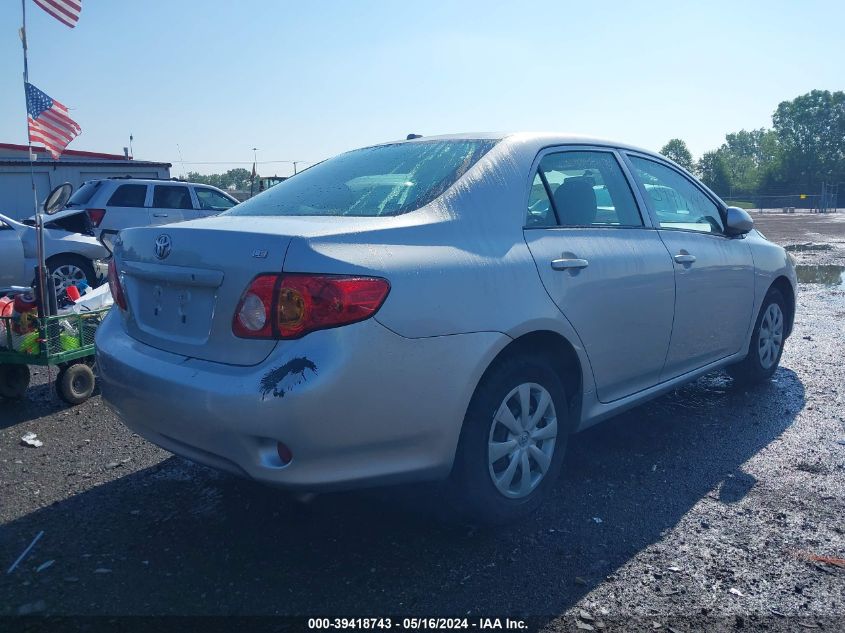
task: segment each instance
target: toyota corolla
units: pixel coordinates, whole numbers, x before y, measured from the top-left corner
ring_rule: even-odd
[[[352,151],[320,163],[219,216],[163,227],[131,228],[120,233],[109,275],[116,306],[96,334],[103,397],[133,431],[166,449],[200,463],[292,489],[311,491],[443,479],[458,506],[482,521],[505,522],[536,508],[559,474],[569,435],[721,367],[744,383],[767,381],[776,369],[794,320],[796,277],[788,255],[757,232],[748,213],[728,206],[694,177],[661,155],[617,143],[549,134],[473,135],[411,139]]]

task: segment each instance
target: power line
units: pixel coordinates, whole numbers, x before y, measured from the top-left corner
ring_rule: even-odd
[[[292,164],[314,164],[314,161],[294,160],[278,160],[258,161],[189,161],[179,159],[180,164],[199,165],[224,165],[239,164],[250,165],[254,162],[257,164],[275,164],[279,163]]]

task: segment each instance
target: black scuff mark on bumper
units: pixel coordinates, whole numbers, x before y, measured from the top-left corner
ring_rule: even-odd
[[[277,368],[269,371],[262,377],[259,385],[263,401],[270,394],[277,398],[281,398],[294,387],[305,382],[309,371],[317,375],[317,365],[306,357],[296,357]]]

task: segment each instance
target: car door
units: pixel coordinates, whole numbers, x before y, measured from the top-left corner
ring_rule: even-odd
[[[148,196],[148,185],[136,183],[125,183],[117,186],[107,201],[105,212],[97,228],[101,230],[112,231],[118,231],[125,228],[148,225],[150,221],[150,212],[146,207]]]
[[[181,221],[186,218],[185,214],[193,214],[193,206],[189,189],[187,185],[168,184],[164,185],[155,184],[153,188],[153,198],[150,213],[150,224],[157,225]]]
[[[652,216],[653,221],[673,260],[676,287],[675,316],[671,342],[662,376],[666,380],[739,352],[745,343],[752,316],[754,293],[754,266],[750,248],[744,238],[725,236],[722,206],[704,189],[676,168],[652,157],[628,153],[631,169]]]
[[[0,288],[6,288],[19,285],[27,285],[23,245],[19,235],[10,224],[0,218]]]
[[[236,203],[212,188],[206,187],[194,187],[194,190],[199,210],[199,217],[206,217],[216,215],[233,207]]]
[[[578,334],[591,363],[599,400],[609,403],[658,383],[671,338],[675,290],[672,262],[656,231],[649,225],[648,216],[640,212],[635,194],[615,151],[607,148],[580,147],[568,149],[548,149],[539,155],[535,165],[524,235],[546,290]]]

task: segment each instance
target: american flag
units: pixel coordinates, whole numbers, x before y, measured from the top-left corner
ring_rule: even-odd
[[[81,133],[81,127],[69,117],[67,108],[44,93],[30,83],[25,83],[29,132],[31,141],[43,144],[55,159],[59,158],[62,152],[73,139]]]
[[[34,0],[35,4],[67,26],[73,28],[79,19],[81,11],[82,0]]]

